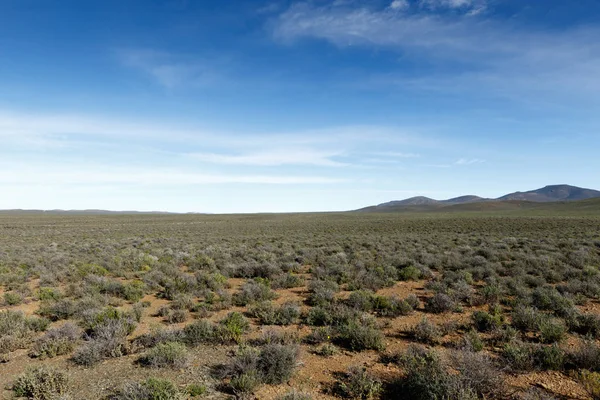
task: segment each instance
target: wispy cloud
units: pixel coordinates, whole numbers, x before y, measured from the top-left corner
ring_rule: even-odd
[[[221,76],[216,71],[209,62],[193,57],[161,51],[149,49],[127,49],[117,51],[116,53],[120,61],[126,66],[140,71],[166,88],[171,89],[183,86],[190,87],[204,86],[221,80]]]
[[[402,11],[406,10],[410,8],[410,3],[406,0],[394,0],[390,3],[389,7],[390,9],[398,11]]]
[[[235,165],[275,166],[288,165],[309,165],[331,167],[347,166],[348,164],[333,160],[332,158],[341,154],[338,152],[326,152],[310,149],[300,149],[293,147],[288,148],[275,148],[265,151],[236,154],[200,153],[193,153],[188,155],[203,162],[209,163]]]
[[[76,169],[63,165],[20,165],[17,169],[14,163],[8,168],[1,168],[0,173],[0,185],[67,185],[84,184],[88,185],[111,184],[143,185],[160,186],[183,185],[224,184],[268,184],[279,185],[302,184],[327,184],[345,182],[346,179],[317,176],[266,175],[236,174],[207,174],[170,168],[138,169],[130,167],[108,167],[104,165],[79,165]]]
[[[420,0],[419,2],[420,6],[433,10],[444,9],[459,9],[466,10],[469,16],[475,15],[480,13],[484,11],[487,7],[487,0]]]
[[[464,158],[460,158],[453,164],[458,165],[465,165],[480,164],[485,162],[485,160],[475,158],[471,159]]]
[[[600,42],[595,38],[600,37],[600,28],[591,26],[548,31],[520,26],[513,20],[500,21],[480,16],[460,14],[444,14],[428,12],[398,13],[388,7],[378,9],[368,6],[316,6],[312,3],[295,3],[279,16],[273,30],[274,38],[284,43],[290,43],[302,38],[322,39],[342,48],[352,46],[393,48],[403,54],[403,58],[411,58],[428,65],[440,62],[461,64],[458,70],[448,69],[442,72],[409,75],[389,73],[378,78],[381,86],[393,84],[420,89],[435,90],[453,93],[469,91],[507,97],[513,100],[533,99],[542,103],[555,101],[564,104],[565,98],[577,98],[589,107],[591,103],[598,105],[597,93],[600,89]],[[424,0],[424,5],[470,10],[471,15],[485,3],[472,0]]]

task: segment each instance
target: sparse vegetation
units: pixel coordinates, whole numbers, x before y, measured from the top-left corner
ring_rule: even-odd
[[[329,363],[343,375],[328,374],[332,393],[347,398],[388,398],[397,389],[414,399],[503,399],[500,388],[512,389],[502,381],[504,371],[517,375],[557,370],[556,379],[573,379],[593,397],[600,365],[600,319],[597,306],[600,295],[600,241],[595,217],[438,216],[423,218],[406,215],[322,215],[306,215],[238,217],[213,216],[23,217],[0,216],[0,232],[5,238],[0,257],[0,382],[26,398],[64,398],[69,383],[64,373],[44,367],[66,363],[94,382],[96,368],[110,369],[116,358],[122,371],[134,370],[137,359],[148,374],[167,375],[172,381],[153,378],[112,388],[112,399],[181,399],[221,390],[245,399],[263,393],[261,386],[288,383],[298,368],[313,369],[315,361]],[[305,393],[273,390],[286,399],[318,398],[325,389],[312,382]],[[206,375],[192,382],[187,381],[190,372],[215,370],[214,360],[228,360],[214,377]],[[5,374],[25,358],[34,368],[21,377]],[[350,369],[362,351],[374,364]],[[422,343],[430,348],[413,347],[399,355],[389,353],[410,343]],[[522,398],[544,398],[540,391],[527,391]],[[391,362],[399,365],[380,375],[381,365]]]

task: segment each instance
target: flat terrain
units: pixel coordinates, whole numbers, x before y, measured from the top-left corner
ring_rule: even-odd
[[[434,399],[443,395],[450,399],[597,399],[600,394],[600,210],[595,200],[552,206],[494,208],[487,203],[461,205],[451,212],[349,213],[236,215],[46,215],[22,213],[0,213],[0,384],[5,399],[20,395],[31,398],[114,399],[193,398],[323,399],[354,398]],[[35,394],[20,389],[44,382],[39,365],[65,382]],[[14,385],[26,373],[33,385]],[[173,391],[166,397],[152,397],[151,391]],[[39,394],[44,391],[65,392],[64,397]],[[156,388],[147,378],[159,378],[163,389]]]

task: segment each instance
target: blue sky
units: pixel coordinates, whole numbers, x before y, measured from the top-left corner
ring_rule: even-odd
[[[421,194],[440,199],[469,194],[493,197],[561,182],[600,190],[600,2],[593,0],[485,0],[185,1],[156,1],[3,0],[0,9],[0,208],[82,209],[87,208],[214,212],[308,211],[345,210]]]

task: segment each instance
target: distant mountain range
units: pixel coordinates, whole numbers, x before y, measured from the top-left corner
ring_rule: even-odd
[[[419,209],[434,209],[463,204],[482,203],[517,202],[531,202],[538,203],[561,202],[575,201],[596,198],[600,198],[600,191],[562,184],[560,185],[551,185],[538,189],[525,192],[516,192],[504,195],[495,199],[485,198],[473,195],[467,195],[444,200],[437,200],[423,196],[419,196],[401,200],[392,201],[373,206],[366,207],[356,211],[392,211],[407,208],[418,210]]]

